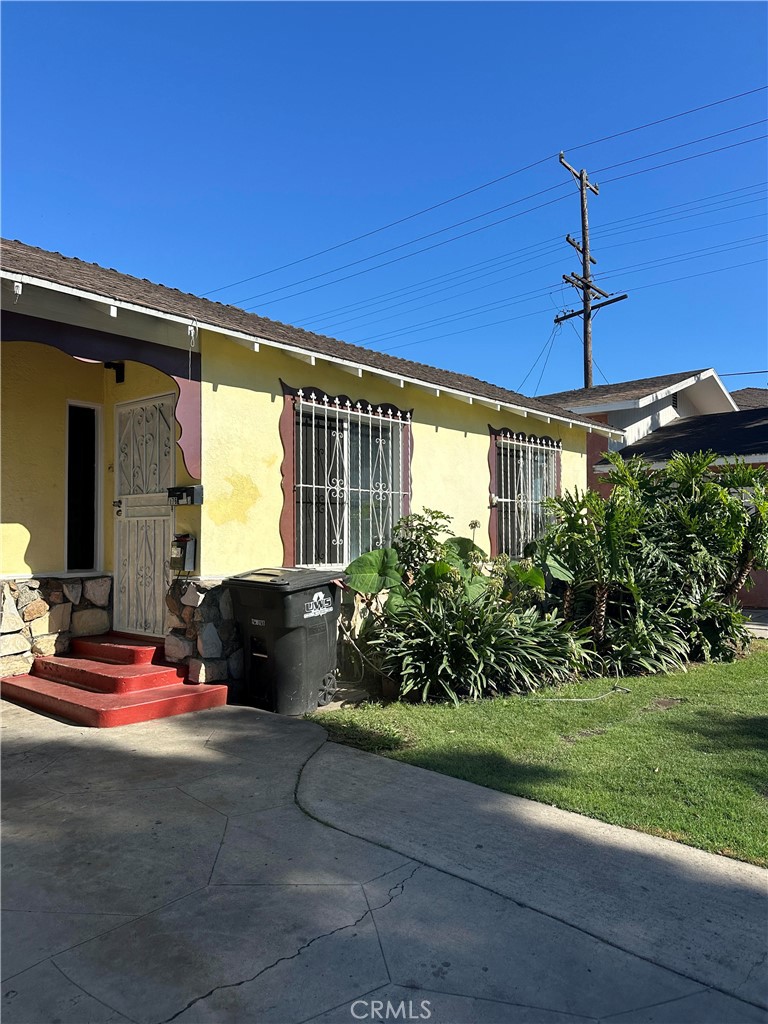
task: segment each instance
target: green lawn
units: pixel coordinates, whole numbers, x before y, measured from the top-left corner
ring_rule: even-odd
[[[485,786],[768,867],[768,641],[755,641],[750,656],[732,664],[693,666],[688,673],[619,680],[629,691],[587,703],[549,702],[533,697],[513,697],[461,705],[366,704],[349,710],[321,712],[315,718],[329,731],[331,739]],[[614,681],[596,680],[540,692],[538,697],[591,697],[609,691]]]

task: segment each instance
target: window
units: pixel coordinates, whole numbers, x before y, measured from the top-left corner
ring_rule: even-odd
[[[543,533],[547,523],[547,514],[542,505],[544,499],[556,496],[559,490],[561,443],[550,438],[503,431],[492,431],[491,484],[491,499],[492,513],[491,532],[496,554],[505,553],[513,557],[521,557],[526,545]]]
[[[299,390],[292,395],[293,412],[293,544],[286,544],[286,561],[299,565],[345,565],[364,551],[389,544],[394,524],[409,510],[410,486],[410,414],[390,405],[374,406],[340,396],[332,398],[318,391]]]

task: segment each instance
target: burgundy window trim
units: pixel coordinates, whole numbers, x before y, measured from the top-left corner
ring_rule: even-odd
[[[488,526],[489,534],[489,547],[491,558],[498,557],[498,518],[499,514],[497,505],[493,501],[493,495],[497,495],[497,439],[500,431],[488,423],[490,438],[488,455],[489,473],[489,522]]]

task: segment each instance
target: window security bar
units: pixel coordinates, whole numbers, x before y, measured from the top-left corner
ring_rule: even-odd
[[[295,444],[296,559],[297,565],[344,566],[364,551],[390,544],[394,524],[407,512],[410,495],[410,414],[389,405],[378,406],[338,397],[332,398],[321,392],[299,390],[294,397],[296,421]]]
[[[551,438],[503,431],[496,436],[496,482],[498,493],[491,496],[491,502],[497,509],[498,550],[513,557],[522,557],[525,546],[544,532],[549,518],[542,504],[545,499],[557,495],[558,469],[562,443]]]

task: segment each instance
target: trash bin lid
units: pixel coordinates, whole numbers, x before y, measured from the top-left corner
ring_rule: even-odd
[[[339,570],[319,570],[299,568],[276,567],[257,569],[230,577],[224,582],[270,590],[279,590],[284,593],[326,585],[336,580],[344,579],[344,573]]]

